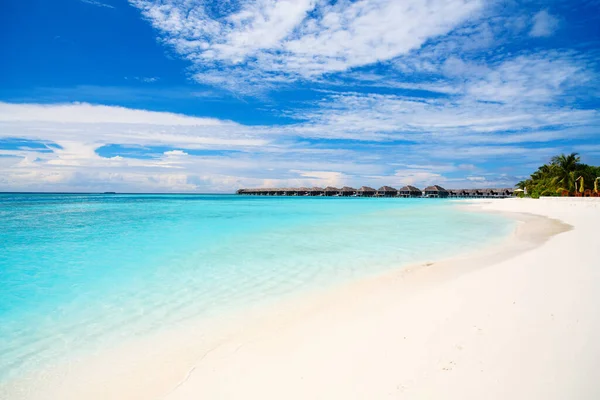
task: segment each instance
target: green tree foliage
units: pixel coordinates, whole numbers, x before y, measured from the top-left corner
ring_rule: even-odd
[[[567,191],[571,193],[575,192],[575,182],[579,177],[583,177],[584,185],[584,189],[593,189],[595,179],[600,176],[600,167],[592,166],[581,163],[578,153],[572,153],[567,155],[563,154],[553,157],[549,164],[545,164],[541,166],[533,173],[529,179],[517,183],[516,187],[527,191],[528,194],[535,198],[542,196],[559,196],[563,191]]]

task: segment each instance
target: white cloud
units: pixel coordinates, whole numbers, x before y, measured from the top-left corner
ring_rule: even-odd
[[[163,153],[165,155],[171,157],[185,156],[189,155],[185,152],[181,150],[170,150],[172,151],[167,151]]]
[[[468,176],[466,179],[470,181],[478,182],[482,182],[486,180],[486,178],[482,176]]]
[[[511,104],[476,101],[469,97],[454,99],[418,99],[392,95],[345,93],[329,96],[319,103],[319,108],[299,114],[300,118],[309,120],[310,122],[290,128],[299,135],[329,138],[340,138],[377,141],[396,140],[446,142],[481,141],[489,143],[501,140],[520,142],[524,130],[535,130],[542,131],[549,128],[583,126],[593,123],[598,123],[599,113],[594,110],[578,110],[568,107],[548,106],[540,104],[522,104],[517,107]],[[514,134],[506,134],[506,131],[518,131]],[[540,141],[540,138],[531,137],[532,141]],[[501,132],[502,136],[494,135]]]
[[[214,126],[232,124],[211,118],[202,118],[185,116],[180,114],[131,109],[114,106],[94,105],[86,103],[74,103],[45,105],[37,104],[17,104],[0,102],[0,121],[29,121],[91,124],[96,123],[111,123],[136,124],[190,126]]]
[[[471,79],[467,85],[468,94],[479,100],[504,102],[513,104],[527,101],[551,103],[569,89],[583,87],[592,80],[592,76],[584,62],[571,53],[550,51],[541,53],[521,55],[513,59],[505,60],[495,66],[487,67],[487,71],[482,69],[480,78]]]
[[[447,33],[480,11],[483,6],[482,0],[407,0],[402,2],[394,0],[364,0],[358,1],[342,0],[332,3],[322,0],[276,0],[244,1],[224,15],[216,15],[202,2],[171,0],[130,0],[161,34],[163,40],[197,67],[196,80],[226,86],[233,80],[244,81],[266,81],[313,77],[329,72],[345,71],[350,68],[385,61],[419,48],[428,40]]]
[[[290,170],[290,172],[299,174],[300,177],[293,186],[303,186],[307,187],[322,186],[326,186],[341,187],[345,185],[349,178],[344,174],[339,172],[325,171],[312,171],[294,170]]]
[[[467,176],[486,172],[482,163],[502,157],[505,162],[543,159],[561,150],[557,146],[523,147],[523,143],[537,143],[564,139],[593,138],[600,123],[598,112],[530,102],[515,105],[498,102],[480,102],[468,97],[444,99],[421,99],[398,96],[351,93],[326,93],[321,101],[308,110],[293,113],[301,122],[280,126],[246,126],[228,121],[81,103],[49,105],[0,103],[0,139],[8,137],[27,139],[47,143],[48,147],[40,149],[35,146],[0,149],[0,188],[23,190],[232,191],[241,186],[310,186],[426,184],[448,182],[462,187],[468,183]],[[126,150],[114,157],[100,157],[97,149],[110,144],[124,146]],[[304,138],[357,139],[346,147],[335,142],[312,142]],[[147,157],[142,159],[131,156],[131,148],[146,149]],[[448,179],[448,174],[464,176],[462,181]],[[385,141],[399,141],[407,144],[386,144]]]
[[[533,25],[530,31],[530,36],[535,37],[545,37],[552,36],[558,28],[560,24],[559,19],[552,15],[546,10],[542,10],[535,14],[532,20]]]
[[[397,186],[400,186],[401,183],[409,185],[414,185],[418,184],[424,187],[433,184],[440,184],[446,181],[448,179],[436,172],[430,170],[424,169],[412,168],[410,169],[400,169],[395,171],[394,176],[396,178]]]
[[[145,83],[154,83],[156,82],[161,79],[158,77],[144,77],[134,76],[132,79]],[[125,77],[125,80],[129,80],[130,79],[129,77]]]

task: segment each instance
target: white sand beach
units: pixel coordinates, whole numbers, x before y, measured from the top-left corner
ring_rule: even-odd
[[[600,314],[597,309],[600,299],[600,202],[571,200],[515,200],[481,201],[481,209],[508,212],[525,212],[548,217],[570,224],[574,229],[559,234],[540,244],[546,234],[563,228],[534,221],[535,229],[522,229],[517,238],[523,245],[536,247],[504,260],[501,252],[464,260],[454,260],[387,277],[356,292],[351,290],[333,299],[317,311],[280,330],[250,341],[216,350],[203,359],[186,381],[169,395],[168,399],[218,398],[319,399],[592,399],[600,399]]]
[[[468,206],[477,210],[514,213],[522,222],[512,238],[501,245],[450,260],[432,262],[348,285],[335,291],[281,306],[268,317],[264,317],[222,339],[218,345],[199,351],[192,334],[168,346],[154,346],[153,353],[141,355],[146,346],[133,348],[69,369],[68,373],[53,376],[45,386],[32,391],[22,382],[10,389],[11,398],[84,399],[302,399],[600,399],[600,311],[600,201],[581,199],[510,199],[472,201]]]

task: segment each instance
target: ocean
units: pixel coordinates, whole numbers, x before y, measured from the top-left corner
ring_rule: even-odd
[[[501,216],[464,211],[451,201],[437,199],[264,197],[225,195],[0,194],[0,381],[10,379],[77,354],[83,354],[112,346],[117,342],[141,337],[187,321],[236,312],[334,286],[411,264],[437,260],[502,240],[514,229],[515,222]]]

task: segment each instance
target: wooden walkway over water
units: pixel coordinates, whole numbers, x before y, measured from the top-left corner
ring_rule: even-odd
[[[239,189],[236,194],[243,195],[268,196],[296,196],[319,197],[384,197],[388,198],[392,197],[409,198],[504,198],[513,197],[515,193],[514,189],[510,188],[476,189],[446,189],[438,185],[433,185],[422,190],[412,186],[405,186],[399,189],[388,186],[384,186],[378,189],[365,186],[358,189],[346,186],[341,188],[329,187],[323,188],[317,187],[309,188],[305,187],[293,188],[271,188]]]

